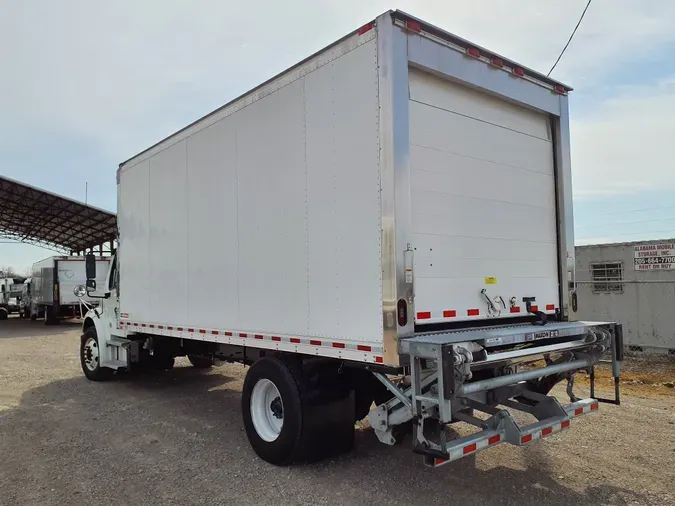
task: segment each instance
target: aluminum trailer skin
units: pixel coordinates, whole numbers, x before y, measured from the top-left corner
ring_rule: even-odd
[[[62,318],[74,318],[80,316],[80,299],[72,293],[74,287],[86,283],[85,260],[84,256],[52,256],[35,263],[32,267],[32,274],[29,284],[22,288],[29,302],[24,302],[24,315],[32,319],[43,318],[46,325],[56,324]],[[99,282],[104,282],[111,258],[97,258]],[[91,304],[98,301],[89,297],[83,299]]]
[[[318,459],[333,452],[352,448],[354,421],[368,417],[378,439],[391,446],[412,432],[413,450],[435,467],[498,444],[525,445],[568,428],[572,418],[597,410],[598,398],[577,399],[572,388],[575,372],[592,370],[601,357],[611,357],[618,390],[622,327],[611,322],[575,322],[574,251],[569,144],[568,87],[400,11],[391,11],[118,166],[118,252],[104,283],[94,282],[94,268],[88,271],[89,292],[102,298],[100,308],[86,316],[81,345],[82,371],[92,380],[110,379],[114,372],[172,367],[176,356],[187,356],[196,367],[209,367],[219,360],[250,364],[242,395],[243,421],[250,443],[260,458],[277,465]],[[473,434],[452,440],[445,429],[458,421],[475,427]],[[548,392],[565,379],[569,403],[561,403]],[[510,413],[514,410],[529,414],[531,423],[519,425]]]

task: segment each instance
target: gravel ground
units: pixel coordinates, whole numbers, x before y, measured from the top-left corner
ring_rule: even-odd
[[[82,375],[78,361],[79,326],[68,322],[55,328],[32,322],[13,319],[0,322],[0,505],[140,504],[333,504],[546,504],[675,504],[675,394],[650,396],[645,388],[638,395],[625,395],[622,407],[602,405],[599,412],[573,421],[570,430],[526,448],[503,445],[435,470],[423,467],[420,457],[411,453],[409,443],[392,448],[379,444],[369,429],[357,431],[357,447],[352,453],[310,466],[276,468],[258,459],[249,447],[241,423],[240,392],[246,368],[232,364],[201,373],[181,359],[173,371],[102,383],[88,382]]]

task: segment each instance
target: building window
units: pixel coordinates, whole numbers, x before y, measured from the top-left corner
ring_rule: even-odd
[[[623,264],[620,262],[608,262],[606,263],[599,263],[591,264],[591,271],[592,289],[593,293],[623,293],[624,289],[623,276]]]

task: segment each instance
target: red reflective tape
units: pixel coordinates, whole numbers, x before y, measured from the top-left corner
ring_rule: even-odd
[[[239,333],[239,337],[246,338],[247,336],[247,334],[245,333]]]
[[[417,315],[417,319],[430,319],[431,317],[431,312],[418,312]]]
[[[335,348],[345,348],[345,344],[343,343],[333,342],[332,345]]]
[[[194,332],[194,328],[188,328],[187,331],[190,332]]]
[[[357,345],[357,350],[361,351],[370,352],[372,351],[372,347],[371,346],[363,345]]]
[[[199,333],[204,334],[206,333],[206,330],[204,329],[199,329]]]
[[[444,459],[436,457],[434,460],[434,464],[436,465],[440,465],[445,463],[449,460],[448,459]]]
[[[547,427],[543,429],[542,430],[542,436],[546,436],[552,433],[553,432],[553,428],[551,427]]]
[[[273,341],[277,341],[277,342],[281,341],[281,338],[278,336],[272,336],[271,339]]]
[[[520,307],[516,307],[511,307],[510,309],[510,313],[519,313],[520,311]]]
[[[521,444],[525,444],[530,442],[531,440],[532,442],[532,434],[528,434],[521,437]]]
[[[155,326],[152,324],[149,325],[150,328],[154,328]]]
[[[568,420],[564,420],[566,421],[561,422],[561,429],[563,429],[569,427],[570,423],[570,421]]]
[[[255,335],[254,338],[257,339],[263,339],[263,335]]]
[[[443,317],[448,318],[456,317],[456,310],[444,310],[443,313]]]
[[[183,331],[183,328],[181,327],[177,327],[176,330],[179,331]]]
[[[468,445],[463,448],[463,454],[467,454],[477,450],[477,444],[475,443]]]
[[[593,411],[598,409],[599,406],[596,402],[595,404],[591,404],[590,409]]]
[[[134,322],[133,324],[134,326],[138,326],[138,323]]]
[[[141,326],[142,327],[146,327],[146,324],[142,323]]]
[[[159,330],[160,329],[164,329],[164,326],[162,325],[158,325]]]
[[[530,310],[534,312],[539,310],[538,305],[532,305]]]
[[[379,356],[376,356],[375,359],[376,362],[379,363],[383,363],[383,357]]]
[[[173,327],[172,326],[168,326],[167,329],[169,330],[173,330]]]
[[[583,408],[576,408],[574,412],[575,416],[583,414]]]
[[[488,445],[491,445],[497,443],[501,440],[501,436],[499,435],[495,435],[497,436],[493,436],[488,439]]]
[[[227,336],[232,336],[232,332],[225,332],[224,334]]]
[[[468,309],[467,312],[467,316],[478,316],[480,312],[479,309]]]
[[[362,35],[366,33],[371,30],[374,26],[374,22],[371,22],[361,27],[358,31],[358,35]]]
[[[290,341],[291,343],[300,344],[301,342],[302,341],[298,338],[290,338]]]
[[[546,310],[548,311],[552,311],[555,310],[555,305],[553,304],[547,304],[546,306]]]
[[[211,331],[211,334],[213,335],[217,335],[220,333],[218,332],[220,331],[215,330]]]
[[[310,345],[317,346],[321,346],[322,342],[319,340],[310,340]]]

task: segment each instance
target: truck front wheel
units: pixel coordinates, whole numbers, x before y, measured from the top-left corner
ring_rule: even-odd
[[[85,330],[81,337],[80,355],[82,368],[85,375],[89,380],[96,381],[104,381],[109,379],[113,373],[112,369],[100,366],[100,353],[97,333],[95,327],[90,327]]]

